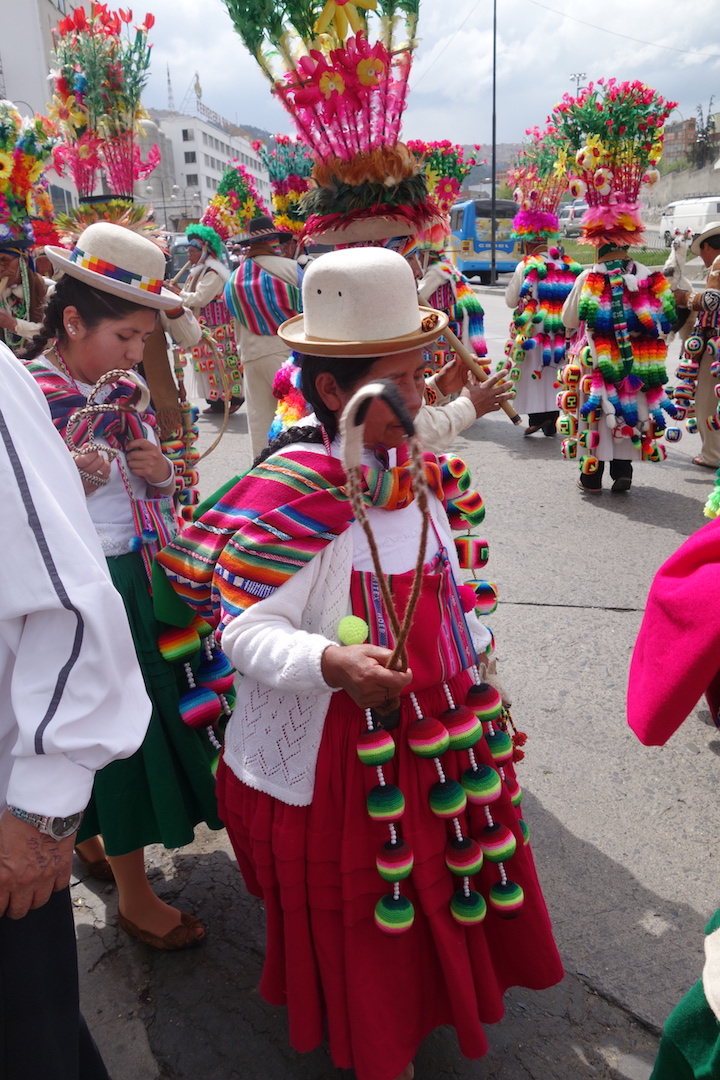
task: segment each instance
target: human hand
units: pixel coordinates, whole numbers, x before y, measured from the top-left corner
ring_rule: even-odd
[[[84,473],[101,478],[108,479],[110,474],[110,463],[106,456],[99,450],[82,450],[73,455],[75,464],[81,472],[81,481],[86,495],[90,495],[98,490],[99,485],[94,484],[82,475]]]
[[[126,458],[129,469],[136,476],[144,478],[149,484],[162,486],[170,480],[169,463],[164,457],[160,448],[156,443],[144,438],[129,441],[126,448]]]
[[[473,385],[467,385],[462,391],[461,396],[470,398],[478,418],[490,412],[498,411],[504,403],[512,400],[515,395],[509,382],[505,378],[512,365],[508,362],[500,371],[489,377],[487,381]]]
[[[67,886],[70,877],[74,835],[60,841],[40,832],[37,828],[5,811],[0,817],[0,917],[5,915],[13,919],[21,919],[29,910],[38,908],[45,904],[53,891],[58,891]]]
[[[445,397],[459,392],[467,385],[469,371],[459,357],[455,357],[436,373],[435,382],[438,389]]]
[[[330,645],[324,651],[321,662],[322,676],[330,687],[344,689],[360,708],[376,708],[385,704],[391,699],[398,696],[401,690],[412,681],[412,673],[410,669],[404,672],[390,670],[385,665],[391,654],[391,650],[365,643],[357,645],[342,646]]]
[[[181,293],[181,287],[171,280],[167,279],[163,281],[163,288],[177,294]]]
[[[0,328],[7,329],[15,333],[17,329],[17,319],[12,314],[1,308],[0,309]]]

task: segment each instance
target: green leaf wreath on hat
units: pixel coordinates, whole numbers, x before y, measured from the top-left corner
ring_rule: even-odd
[[[62,143],[56,154],[56,164],[60,172],[67,167],[82,199],[92,196],[101,172],[105,173],[110,191],[131,201],[134,181],[146,177],[160,162],[159,149],[153,145],[146,161],[142,159],[134,136],[142,132],[141,121],[148,117],[141,103],[141,93],[147,81],[151,48],[146,39],[155,19],[148,13],[143,23],[130,28],[132,11],[111,11],[106,4],[93,2],[88,16],[82,6],[76,8],[53,32],[55,66],[50,73],[54,91],[48,114],[61,131]]]

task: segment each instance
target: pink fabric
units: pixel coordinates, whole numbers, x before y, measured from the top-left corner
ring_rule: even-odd
[[[627,707],[629,725],[645,745],[664,745],[705,694],[714,718],[720,704],[720,518],[707,524],[685,542],[658,570],[651,587],[645,613],[635,646],[630,668]]]

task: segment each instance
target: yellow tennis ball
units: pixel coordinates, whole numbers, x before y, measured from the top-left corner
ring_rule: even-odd
[[[342,645],[362,644],[367,640],[369,629],[368,625],[366,621],[356,616],[350,615],[342,618],[338,625],[338,638]]]

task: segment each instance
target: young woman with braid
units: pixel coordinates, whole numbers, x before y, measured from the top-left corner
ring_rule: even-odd
[[[368,247],[328,253],[312,263],[303,280],[303,314],[281,325],[278,335],[301,356],[302,390],[315,411],[316,425],[290,429],[271,452],[157,556],[177,594],[216,621],[223,648],[243,675],[218,772],[219,805],[248,889],[266,903],[267,949],[260,991],[272,1004],[288,1004],[291,1045],[306,1052],[327,1038],[335,1066],[354,1069],[359,1080],[409,1080],[414,1074],[413,1058],[423,1038],[438,1025],[453,1024],[465,1055],[480,1058],[488,1048],[481,1024],[501,1018],[503,990],[513,984],[542,988],[561,980],[563,972],[514,797],[519,792],[511,763],[498,772],[474,712],[463,707],[492,636],[461,603],[460,570],[442,499],[441,468],[408,434],[407,419],[371,396],[391,383],[411,418],[424,401],[423,349],[442,332],[446,315],[419,306],[412,272],[399,254]],[[497,862],[484,868],[477,839],[489,822],[479,798],[492,802],[493,837],[502,837],[515,889],[514,921],[489,894],[502,892]],[[483,788],[465,811],[460,777],[467,767]],[[358,407],[361,428],[340,416],[357,393],[370,395]],[[498,692],[484,683],[476,692],[489,708],[500,707]],[[410,630],[397,662],[391,659],[404,618]],[[449,748],[445,723],[468,725]]]
[[[121,226],[102,222],[86,228],[71,254],[59,248],[45,249],[63,274],[46,308],[42,328],[28,350],[26,364],[47,398],[55,426],[79,448],[74,457],[113,581],[124,601],[142,673],[153,707],[149,730],[141,748],[130,759],[114,762],[96,774],[92,798],[79,833],[78,855],[95,876],[114,877],[118,887],[118,925],[154,948],[175,949],[195,944],[205,936],[198,919],[163,902],[151,889],[145,872],[144,847],[154,842],[173,849],[191,842],[198,821],[219,829],[211,765],[213,753],[205,735],[185,725],[178,710],[180,695],[173,667],[164,660],[157,647],[158,633],[141,548],[147,538],[138,527],[133,505],[150,497],[172,496],[176,485],[173,464],[163,455],[155,434],[152,410],[122,408],[146,386],[135,373],[133,379],[116,379],[102,387],[95,401],[118,408],[89,418],[84,429],[67,423],[76,410],[86,407],[91,390],[108,372],[131,371],[142,360],[144,343],[154,329],[159,310],[176,316],[177,298],[161,288],[165,258],[154,243]]]

